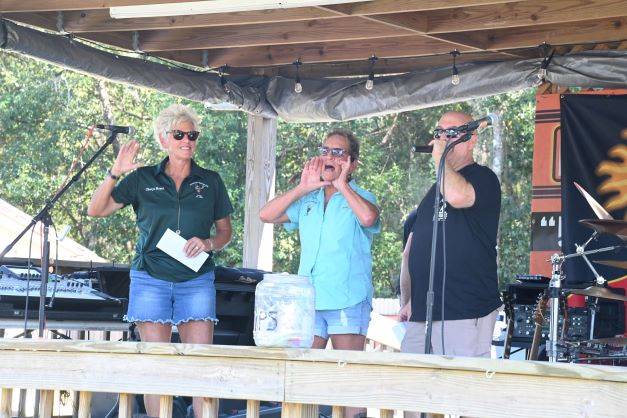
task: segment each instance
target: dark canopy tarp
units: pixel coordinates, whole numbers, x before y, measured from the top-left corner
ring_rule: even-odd
[[[169,66],[146,59],[120,55],[89,46],[65,36],[36,30],[4,20],[0,26],[0,47],[87,74],[111,80],[149,88],[204,103],[210,107],[236,109],[267,117],[279,117],[292,122],[315,122],[340,121],[440,105],[532,87],[540,82],[538,76],[542,59],[467,64],[459,67],[462,83],[452,86],[450,67],[429,69],[396,76],[378,77],[372,90],[365,90],[363,79],[350,78],[338,79],[308,79],[302,81],[303,93],[294,92],[294,80],[281,77],[229,77],[224,85],[217,74]],[[614,88],[627,87],[627,51],[592,51],[564,56],[555,56],[548,67],[546,80],[555,84],[572,87],[593,87]]]

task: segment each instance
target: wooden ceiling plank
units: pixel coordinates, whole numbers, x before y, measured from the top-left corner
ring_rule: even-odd
[[[376,0],[368,2],[328,6],[344,14],[357,15],[362,15],[392,13],[399,13],[411,11],[417,11],[432,10],[505,3],[517,0]],[[0,0],[0,12],[37,12],[71,10],[106,9],[113,7],[140,5],[147,5],[163,3],[175,3],[201,0],[78,0]]]
[[[163,3],[177,3],[191,1],[201,1],[199,0],[77,0],[0,0],[0,12],[38,12],[68,10],[101,9],[107,9],[111,7],[115,7],[141,5],[147,5]]]
[[[394,36],[409,36],[413,34],[405,30],[393,28],[378,22],[364,21],[357,17],[315,20],[300,22],[290,22],[279,24],[264,24],[228,27],[189,29],[183,29],[175,31],[144,31],[139,33],[140,48],[145,51],[224,48],[314,42],[340,41],[377,38],[382,38]]]
[[[487,35],[488,43],[486,49],[502,50],[507,49],[531,47],[536,46],[544,42],[554,45],[593,43],[616,41],[627,39],[627,17],[597,20],[576,22],[557,25],[541,25],[533,27],[513,28],[488,31],[467,32],[462,36],[475,36],[481,34]]]
[[[325,6],[325,8],[332,9],[347,15],[369,15],[411,12],[445,9],[483,5],[490,5],[506,3],[520,0],[374,0],[374,1],[337,5],[333,5]]]
[[[107,10],[92,10],[70,11],[64,12],[64,26],[65,30],[72,33],[95,32],[105,32],[166,29],[170,30],[190,28],[225,26],[270,23],[276,23],[317,19],[335,18],[341,16],[336,13],[315,8],[292,8],[288,9],[282,9],[215,14],[146,18],[112,19]],[[7,15],[18,19],[21,14],[17,13]],[[48,12],[52,14],[56,20],[56,12]]]
[[[426,32],[428,22],[424,13],[406,13],[402,14],[379,15],[373,16],[361,16],[361,18],[383,23],[393,27],[405,29],[432,39],[447,43],[449,44],[451,49],[460,48],[478,50],[483,50],[483,43],[469,38],[458,37],[455,41],[447,39],[438,35],[433,35]]]
[[[482,50],[482,45],[467,39],[461,39],[455,42],[433,35],[426,33],[428,22],[424,13],[395,13],[393,14],[370,16],[365,15],[359,16],[363,19],[372,21],[382,23],[395,28],[410,31],[424,36],[431,39],[449,44],[451,50],[456,49]],[[326,6],[319,6],[319,8],[332,10],[333,8]],[[345,11],[338,11],[338,13],[345,13]]]
[[[315,43],[257,47],[213,49],[207,51],[208,65],[215,67],[227,64],[231,66],[244,67],[282,65],[290,64],[298,58],[304,63],[362,60],[366,61],[373,54],[380,58],[388,58],[409,57],[439,54],[444,54],[450,51],[449,44],[418,36],[378,39],[341,42]],[[195,60],[197,66],[202,62],[202,53],[198,51],[174,51],[170,54],[164,54],[175,61],[179,56],[185,56],[187,60]],[[465,53],[468,49],[462,49]]]
[[[556,0],[549,2],[542,0],[530,0],[498,5],[482,6],[444,10],[422,13],[415,13],[405,14],[407,20],[411,15],[420,14],[422,19],[428,22],[425,32],[432,34],[458,32],[476,30],[494,29],[547,24],[559,24],[580,21],[627,16],[627,2],[623,0]]]

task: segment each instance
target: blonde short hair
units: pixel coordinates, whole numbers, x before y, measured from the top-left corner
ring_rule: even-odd
[[[195,130],[199,130],[200,118],[198,114],[191,108],[185,105],[179,104],[173,104],[161,111],[153,123],[154,137],[161,148],[160,136],[170,130],[176,125],[183,122],[188,122],[192,124]]]

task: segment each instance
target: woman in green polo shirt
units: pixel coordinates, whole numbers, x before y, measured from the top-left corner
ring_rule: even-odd
[[[187,240],[183,249],[187,257],[193,258],[204,252],[220,250],[230,241],[232,232],[230,218],[233,209],[223,182],[218,173],[200,167],[192,160],[199,136],[199,117],[193,110],[183,105],[173,104],[161,112],[154,122],[154,137],[168,156],[158,165],[141,167],[135,160],[139,150],[139,143],[133,140],[123,145],[114,163],[103,182],[93,194],[88,210],[89,216],[106,217],[127,205],[132,205],[139,231],[139,238],[130,271],[131,280],[128,311],[125,320],[136,323],[142,341],[155,342],[170,342],[172,326],[176,324],[182,343],[212,343],[214,324],[217,320],[215,307],[214,264],[210,256],[197,272],[155,247],[168,228]],[[153,417],[159,415],[159,397],[145,395],[146,412]],[[194,411],[201,411],[201,399],[194,398]],[[209,233],[215,224],[215,235]],[[116,186],[120,177],[128,173]]]

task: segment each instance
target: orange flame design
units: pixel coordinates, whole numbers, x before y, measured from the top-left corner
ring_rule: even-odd
[[[604,180],[598,188],[599,194],[613,194],[606,202],[604,206],[609,211],[620,210],[618,209],[627,208],[627,145],[620,144],[611,148],[608,152],[609,157],[619,161],[603,161],[597,166],[596,173],[599,176],[610,176]],[[625,219],[627,219],[627,210],[625,213]],[[625,139],[625,135],[621,135]]]

